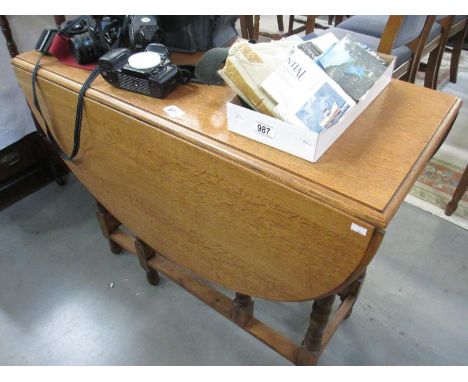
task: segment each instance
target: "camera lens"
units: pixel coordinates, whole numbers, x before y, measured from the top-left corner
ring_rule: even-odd
[[[70,39],[70,46],[73,54],[78,64],[88,64],[96,61],[102,55],[102,50],[99,43],[93,39],[89,32],[82,33],[84,34],[77,35]]]

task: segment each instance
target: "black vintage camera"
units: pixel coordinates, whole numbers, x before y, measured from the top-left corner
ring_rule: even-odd
[[[145,49],[148,44],[161,42],[159,22],[157,16],[81,16],[73,20],[67,21],[58,29],[47,29],[43,31],[36,45],[36,50],[46,54],[56,33],[58,33],[69,38],[70,50],[78,64],[84,65],[96,62],[101,56],[112,49],[123,46],[129,47],[133,51],[139,51]]]
[[[102,55],[114,47],[114,45],[118,42],[124,26],[124,16],[95,16],[85,18],[68,30],[68,35],[70,38],[70,48],[78,64],[88,64],[96,61]]]
[[[158,18],[157,16],[148,16],[150,15],[140,16],[135,15],[133,16],[129,16],[128,23],[128,47],[133,50],[139,51],[145,49],[148,44],[153,43],[161,43],[160,28]]]
[[[94,62],[102,55],[110,50],[119,46],[126,46],[135,51],[139,51],[145,49],[148,44],[162,42],[159,35],[160,30],[157,16],[94,16],[87,19],[83,22],[82,30],[74,33],[74,35],[70,40],[70,46],[76,60],[80,64],[86,64]],[[80,24],[75,27],[79,30]]]
[[[163,44],[153,43],[147,46],[144,52],[136,53],[126,48],[119,48],[111,50],[99,59],[98,63],[103,77],[111,84],[116,87],[158,98],[164,98],[167,94],[173,90],[177,83],[179,75],[177,66],[170,62],[168,49]]]

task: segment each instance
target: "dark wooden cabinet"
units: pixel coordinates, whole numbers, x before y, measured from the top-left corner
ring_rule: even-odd
[[[0,151],[0,210],[10,205],[37,190],[51,181],[55,180],[60,184],[64,184],[67,169],[58,162],[54,162],[43,141],[43,138],[36,132],[27,135],[18,141]]]

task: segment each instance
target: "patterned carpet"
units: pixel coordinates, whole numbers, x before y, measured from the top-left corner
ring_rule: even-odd
[[[446,204],[450,201],[464,170],[452,164],[436,158],[433,158],[428,164],[412,189],[410,193],[414,196],[427,202],[437,207],[442,210],[445,210]],[[457,209],[454,214],[468,221],[468,193],[465,193],[460,202]]]
[[[445,53],[439,76],[439,83],[438,90],[452,94],[462,98],[464,104],[448,138],[439,151],[429,163],[416,182],[405,201],[464,228],[468,230],[468,192],[464,195],[452,217],[447,217],[444,213],[445,208],[458,184],[466,165],[468,156],[468,52],[463,50],[459,68],[459,74],[457,84],[449,84],[450,53]],[[424,81],[424,73],[418,73],[416,84],[422,85]]]

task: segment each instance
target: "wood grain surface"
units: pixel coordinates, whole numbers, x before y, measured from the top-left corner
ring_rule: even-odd
[[[315,165],[227,131],[225,103],[233,94],[227,87],[198,85],[180,86],[165,99],[160,100],[117,89],[98,78],[88,92],[85,100],[80,154],[67,165],[108,211],[146,243],[172,261],[207,279],[239,293],[282,301],[306,300],[327,295],[353,281],[370,262],[381,240],[382,232],[373,227],[385,227],[422,168],[448,132],[461,104],[455,97],[394,81]],[[71,150],[77,94],[88,72],[57,63],[53,58],[45,58],[38,82],[38,92],[43,111],[57,139],[66,151]],[[12,61],[20,84],[31,106],[31,71],[37,54],[29,52]],[[181,118],[172,118],[162,110],[173,103],[186,112]],[[354,224],[362,228],[362,235],[351,228]]]
[[[462,102],[455,97],[399,81],[394,80],[325,154],[318,162],[314,164],[228,131],[226,117],[226,101],[232,97],[232,91],[224,86],[211,86],[191,84],[179,87],[165,99],[159,100],[115,88],[99,77],[87,93],[87,97],[168,132],[248,167],[255,171],[336,208],[383,228],[388,224],[401,202],[427,161],[451,127]],[[76,93],[89,73],[80,69],[62,65],[53,58],[45,57],[39,75]],[[35,52],[27,52],[14,59],[13,65],[30,72],[38,56]],[[170,117],[163,111],[164,107],[172,104],[181,108],[186,114],[179,118]],[[186,64],[188,56],[179,56]]]
[[[222,156],[193,144],[92,100],[85,100],[81,150],[75,161],[66,162],[90,192],[121,222],[145,242],[172,261],[185,267],[203,277],[240,293],[282,301],[305,300],[327,293],[348,281],[350,277],[361,265],[374,230],[372,225],[343,213]],[[65,149],[70,150],[76,99],[76,93],[40,78],[41,100],[54,133]],[[30,74],[17,68],[17,75],[30,103]],[[351,230],[351,223],[359,224],[368,231],[362,235]],[[46,94],[48,103],[44,102],[42,94]]]

